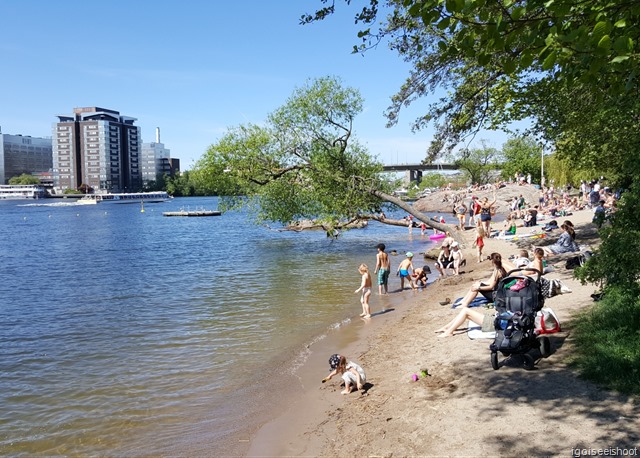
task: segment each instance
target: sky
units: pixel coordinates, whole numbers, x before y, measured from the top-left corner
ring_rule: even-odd
[[[356,118],[354,125],[355,136],[383,163],[415,163],[422,161],[433,134],[432,128],[412,134],[410,126],[413,120],[425,111],[430,101],[426,98],[401,112],[398,125],[387,129],[383,114],[394,94],[409,74],[409,66],[384,43],[363,54],[352,54],[353,45],[360,44],[353,18],[358,9],[340,2],[336,15],[318,23],[301,26],[298,19],[321,5],[320,0],[251,0],[239,1],[205,0],[176,1],[160,0],[113,0],[106,2],[79,0],[0,0],[0,126],[2,133],[49,137],[58,115],[71,115],[75,107],[100,107],[119,111],[121,115],[137,118],[143,142],[154,142],[156,126],[160,128],[162,142],[181,163],[181,170],[189,169],[230,127],[249,123],[262,124],[270,113],[283,105],[296,88],[305,85],[309,80],[329,75],[339,77],[345,85],[359,90],[365,101],[363,113]],[[490,145],[499,148],[508,137],[501,132],[486,132],[476,138],[488,140]]]

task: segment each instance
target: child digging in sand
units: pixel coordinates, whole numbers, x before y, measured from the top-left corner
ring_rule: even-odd
[[[362,307],[363,312],[359,315],[364,318],[370,318],[371,316],[370,311],[369,298],[371,294],[372,281],[367,264],[361,264],[358,270],[362,277],[360,287],[354,292],[357,293],[361,292],[361,298],[360,300]]]
[[[414,270],[412,262],[413,254],[414,253],[408,252],[406,254],[406,259],[403,260],[398,267],[397,273],[400,277],[401,287],[401,291],[404,290],[404,282],[405,278],[408,280],[409,284],[413,290],[417,290],[417,289],[413,282],[411,274]]]
[[[366,381],[366,376],[364,370],[357,364],[351,361],[347,361],[345,357],[338,354],[334,354],[329,359],[331,371],[328,376],[322,379],[322,383],[326,382],[336,375],[340,374],[345,384],[345,389],[340,393],[345,394],[349,394],[352,390],[352,386],[355,385],[358,390],[362,390]]]

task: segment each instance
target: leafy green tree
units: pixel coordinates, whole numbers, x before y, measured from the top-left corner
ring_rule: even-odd
[[[191,183],[189,171],[185,171],[178,175],[173,177],[165,176],[166,191],[171,195],[176,196],[184,196],[184,197],[196,195],[195,186]]]
[[[490,181],[490,173],[497,168],[498,151],[494,148],[487,145],[485,141],[481,141],[482,147],[480,148],[465,149],[460,151],[458,157],[454,163],[456,167],[464,172],[471,184],[484,184]]]
[[[13,177],[8,180],[8,185],[20,185],[41,184],[40,179],[32,175],[28,174],[22,174],[18,176]]]
[[[502,146],[502,163],[500,164],[501,172],[501,177],[506,178],[513,177],[516,173],[531,174],[533,182],[540,182],[541,174],[542,149],[533,138],[520,136],[511,138]]]
[[[426,113],[415,120],[413,126],[418,129],[435,122],[437,131],[429,152],[429,160],[442,151],[451,151],[466,137],[482,129],[506,128],[512,121],[528,119],[532,124],[532,131],[551,143],[559,158],[571,158],[578,167],[604,164],[609,175],[620,175],[619,180],[632,180],[624,161],[638,149],[637,130],[639,90],[638,56],[640,4],[633,2],[615,2],[559,0],[500,0],[496,2],[453,0],[370,0],[356,15],[356,22],[361,24],[360,45],[355,46],[355,51],[363,51],[384,39],[412,68],[406,81],[395,95],[386,114],[391,125],[397,123],[401,109],[421,98],[436,95],[436,91],[445,90],[447,94],[428,105]],[[323,7],[301,19],[305,23],[323,19],[334,13],[337,1],[321,0]],[[606,160],[611,154],[615,159],[613,163]],[[631,136],[618,135],[627,131]]]
[[[221,208],[226,209],[248,206],[252,208],[260,221],[273,221],[285,224],[302,219],[316,219],[322,221],[329,230],[341,227],[347,222],[362,218],[381,219],[379,215],[384,203],[392,203],[438,229],[446,230],[447,226],[434,222],[405,203],[391,195],[392,187],[382,174],[382,165],[371,157],[355,138],[353,124],[356,117],[362,110],[363,101],[357,90],[343,87],[337,78],[326,77],[311,81],[294,92],[284,105],[269,115],[264,125],[249,124],[231,128],[219,141],[215,143],[197,163],[194,172],[199,182],[209,182],[204,186],[222,196]],[[385,218],[383,222],[394,222]]]

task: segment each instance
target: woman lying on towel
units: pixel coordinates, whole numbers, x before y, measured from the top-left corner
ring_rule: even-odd
[[[459,312],[454,319],[441,328],[435,331],[437,333],[442,333],[437,337],[448,337],[453,336],[453,334],[461,325],[469,320],[481,326],[483,330],[488,329],[492,329],[495,318],[495,311],[483,309],[478,310],[464,307]]]

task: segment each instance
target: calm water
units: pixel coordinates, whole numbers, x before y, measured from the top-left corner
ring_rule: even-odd
[[[359,286],[358,263],[375,263],[375,244],[383,240],[390,249],[423,251],[428,244],[416,228],[410,240],[406,229],[372,224],[364,230],[347,232],[336,242],[317,232],[279,232],[255,225],[240,212],[212,218],[165,218],[161,213],[182,207],[216,209],[217,201],[211,198],[181,198],[169,203],[147,205],[143,214],[138,205],[54,206],[23,206],[22,202],[0,202],[0,255],[0,455],[62,455],[111,454],[143,455],[175,453],[199,441],[210,453],[247,423],[261,418],[269,401],[253,382],[258,374],[267,382],[277,383],[279,374],[293,370],[304,361],[306,346],[361,312],[354,290]]]

